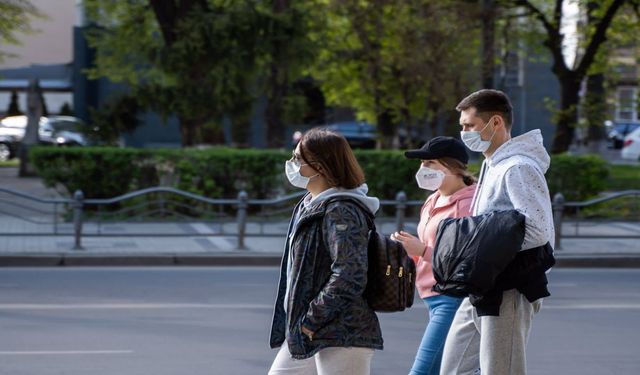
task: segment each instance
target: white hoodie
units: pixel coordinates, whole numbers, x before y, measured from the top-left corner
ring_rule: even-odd
[[[550,158],[543,145],[541,131],[537,129],[511,139],[499,147],[492,155],[483,162],[478,185],[472,205],[473,215],[479,215],[495,211],[515,209],[525,216],[525,236],[521,251],[541,246],[549,242],[553,248],[555,237],[551,201],[546,180],[544,175],[550,164]]]

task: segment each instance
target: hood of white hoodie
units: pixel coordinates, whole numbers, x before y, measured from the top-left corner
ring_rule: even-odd
[[[526,157],[544,173],[546,172],[550,164],[550,157],[543,145],[543,139],[540,129],[535,129],[519,136],[512,138],[497,149],[490,158],[485,161],[492,167],[509,158],[516,155]]]
[[[330,188],[312,198],[309,193],[305,199],[304,203],[306,208],[312,206],[332,197],[341,196],[345,196],[359,200],[362,203],[369,209],[371,213],[375,215],[379,208],[380,204],[378,198],[367,196],[368,190],[367,184],[363,184],[353,189]]]

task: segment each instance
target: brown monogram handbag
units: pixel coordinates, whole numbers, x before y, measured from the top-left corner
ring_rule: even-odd
[[[354,199],[342,197],[330,199],[330,201],[345,200],[352,202],[357,205],[366,213],[369,229],[367,285],[363,295],[372,309],[378,312],[391,312],[402,311],[412,306],[415,292],[415,286],[416,270],[414,261],[408,256],[401,243],[377,232],[374,220],[374,215],[361,203]]]
[[[415,276],[416,270],[414,261],[409,257],[400,242],[391,239],[378,233],[374,223],[369,235],[368,256],[368,280],[364,295],[371,307],[377,312],[391,312],[402,311],[412,306],[415,292]]]

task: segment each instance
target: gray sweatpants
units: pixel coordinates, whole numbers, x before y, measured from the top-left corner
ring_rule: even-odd
[[[476,374],[493,375],[526,375],[526,358],[525,351],[533,317],[539,310],[542,303],[541,299],[531,303],[517,290],[504,291],[499,316],[488,316],[478,317],[476,310],[470,303],[468,298],[464,299],[456,314],[446,340],[440,375],[472,375]]]

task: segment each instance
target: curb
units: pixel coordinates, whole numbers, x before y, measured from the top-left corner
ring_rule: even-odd
[[[279,266],[281,262],[281,254],[274,253],[259,255],[248,253],[244,254],[232,253],[221,253],[213,255],[205,254],[159,254],[155,255],[137,254],[124,255],[102,254],[66,254],[12,254],[0,255],[0,267],[56,267],[60,266],[75,267],[106,266],[116,267],[121,266],[254,266]],[[564,254],[556,256],[556,267],[561,268],[640,268],[640,255],[577,255]]]
[[[52,267],[63,266],[74,267],[97,266],[110,266],[114,267],[123,266],[279,266],[281,262],[281,255],[223,254],[212,255],[192,254],[170,254],[148,255],[139,254],[125,255],[101,254],[86,255],[54,254],[11,254],[0,256],[0,267]]]
[[[567,268],[640,268],[640,254],[636,255],[600,255],[578,256],[565,256],[567,255],[556,256],[556,263],[554,267]]]

